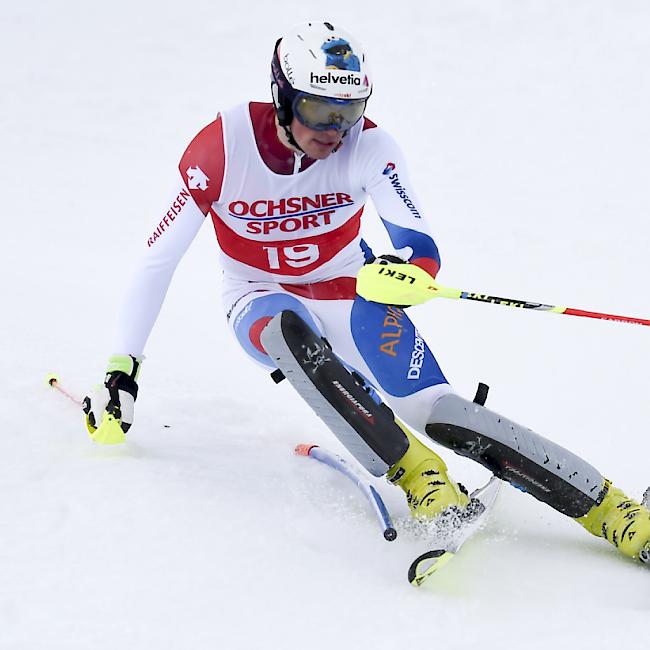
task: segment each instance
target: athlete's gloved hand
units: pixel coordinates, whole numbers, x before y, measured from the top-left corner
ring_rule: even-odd
[[[360,270],[357,277],[356,289],[358,294],[366,300],[401,307],[406,307],[422,303],[431,298],[428,288],[435,281],[432,275],[416,264],[412,264],[395,255],[383,255],[369,260]],[[378,265],[384,268],[377,269]]]
[[[408,262],[400,257],[396,255],[390,254],[384,254],[377,257],[373,257],[367,260],[364,264],[379,264],[383,265],[394,264],[404,264]]]
[[[91,438],[102,444],[116,444],[124,441],[126,433],[133,423],[134,411],[134,403],[137,397],[138,389],[137,380],[142,360],[133,356],[123,355],[114,355],[110,357],[103,387],[91,395],[86,396],[83,403],[83,410],[86,415],[86,425]]]

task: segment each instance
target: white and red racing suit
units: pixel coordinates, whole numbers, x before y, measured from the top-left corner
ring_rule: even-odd
[[[365,117],[349,130],[338,147],[327,159],[315,161],[288,149],[278,138],[274,109],[271,103],[248,103],[223,112],[193,139],[180,160],[178,186],[173,190],[168,209],[148,237],[142,263],[128,290],[112,352],[140,356],[156,319],[174,271],[207,216],[213,222],[224,276],[223,295],[224,310],[237,340],[251,357],[267,367],[273,367],[259,340],[262,329],[275,314],[287,308],[296,311],[331,343],[338,356],[380,390],[403,419],[422,431],[433,400],[450,389],[432,353],[402,309],[367,302],[355,294],[355,275],[372,253],[361,234],[364,204],[370,196],[396,250],[435,276],[440,264],[438,249],[429,232],[422,209],[410,182],[402,152],[392,137]]]

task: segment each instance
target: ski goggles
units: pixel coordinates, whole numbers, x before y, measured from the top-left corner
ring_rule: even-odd
[[[367,99],[341,99],[327,98],[304,93],[297,93],[292,105],[293,113],[302,124],[311,129],[319,131],[334,129],[340,131],[346,131],[359,121],[364,113]]]

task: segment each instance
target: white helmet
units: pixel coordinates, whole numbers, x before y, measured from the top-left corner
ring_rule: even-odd
[[[366,103],[372,91],[371,77],[363,48],[351,35],[327,22],[304,23],[293,28],[276,43],[272,61],[272,92],[279,123],[288,129],[294,116],[308,127],[317,130],[335,129],[346,131],[362,117]]]

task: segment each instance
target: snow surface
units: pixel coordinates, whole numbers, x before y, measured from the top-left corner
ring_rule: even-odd
[[[456,648],[646,647],[650,604],[650,574],[554,511],[506,485],[489,526],[431,583],[418,591],[405,582],[406,569],[419,546],[403,536],[391,545],[382,540],[369,509],[343,477],[291,452],[297,442],[314,442],[350,458],[287,384],[276,386],[233,344],[221,314],[214,234],[207,225],[180,266],[148,347],[134,427],[125,446],[105,449],[90,442],[75,407],[43,384],[46,372],[57,370],[68,387],[80,394],[102,379],[116,309],[133,262],[160,215],[179,156],[191,137],[223,107],[269,96],[268,65],[273,42],[286,26],[308,18],[338,21],[363,39],[375,67],[375,88],[368,114],[399,139],[409,159],[414,184],[428,211],[444,262],[440,280],[454,287],[649,318],[650,179],[650,6],[644,0],[455,0],[422,3],[354,2],[324,15],[321,2],[114,2],[23,0],[3,3],[0,17],[0,163],[4,249],[0,262],[3,295],[0,487],[0,649],[149,649]],[[638,496],[649,482],[647,409],[650,332],[647,328],[442,300],[411,310],[454,386],[470,398],[479,379],[492,385],[489,405],[583,455],[625,490]],[[485,478],[485,469],[445,452],[455,477],[473,487]],[[390,507],[402,516],[406,509],[399,491],[376,480]],[[368,209],[367,234],[381,252],[387,240]]]

